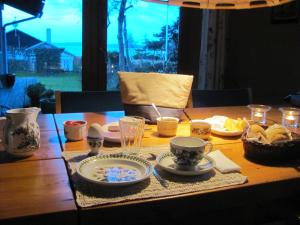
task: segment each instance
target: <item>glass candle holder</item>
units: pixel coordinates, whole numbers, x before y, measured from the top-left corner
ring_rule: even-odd
[[[286,127],[291,127],[295,128],[298,127],[300,111],[300,109],[296,108],[284,107],[279,108],[279,109],[282,113],[282,125]]]
[[[271,108],[271,107],[266,105],[262,105],[252,104],[253,105],[248,105],[248,109],[249,107],[251,111],[251,120],[256,123],[262,124],[266,124],[267,113]]]

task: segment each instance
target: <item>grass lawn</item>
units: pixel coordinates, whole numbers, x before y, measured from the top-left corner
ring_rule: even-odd
[[[17,77],[32,77],[37,79],[37,80],[43,84],[48,88],[55,90],[68,91],[81,91],[82,89],[82,78],[81,73],[69,72],[53,74],[44,74],[28,73],[18,72],[16,73]]]

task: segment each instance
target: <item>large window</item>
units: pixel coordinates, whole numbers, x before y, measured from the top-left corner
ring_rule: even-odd
[[[30,77],[43,84],[48,88],[55,90],[65,90],[80,91],[82,86],[81,66],[82,46],[82,0],[76,0],[68,1],[64,0],[51,0],[45,2],[44,10],[41,18],[28,21],[10,26],[6,27],[7,35],[8,73],[14,73],[19,77]],[[32,16],[5,5],[3,13],[3,23],[17,21]]]
[[[138,0],[108,0],[107,27],[107,90],[118,89],[118,80],[117,71],[155,72],[176,73],[177,69],[178,38],[179,32],[179,7],[156,4]]]

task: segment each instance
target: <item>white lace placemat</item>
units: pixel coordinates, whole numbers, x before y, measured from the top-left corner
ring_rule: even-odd
[[[204,175],[191,177],[187,176],[178,176],[158,169],[159,174],[168,181],[169,184],[168,189],[162,186],[152,174],[149,179],[139,183],[123,187],[113,187],[101,186],[81,179],[76,172],[76,164],[87,157],[87,152],[71,151],[68,152],[63,152],[63,156],[67,162],[70,172],[76,195],[76,202],[81,207],[89,207],[98,205],[107,205],[115,203],[132,201],[135,200],[147,199],[163,197],[202,191],[228,186],[242,184],[247,181],[247,177],[237,172],[231,173],[223,174],[216,170],[214,170]],[[150,153],[157,155],[165,151],[169,151],[169,146],[154,147],[143,147],[139,156],[148,160],[155,165],[156,161]],[[110,148],[109,150],[103,149],[104,154],[109,153],[115,153],[120,152],[120,148]]]

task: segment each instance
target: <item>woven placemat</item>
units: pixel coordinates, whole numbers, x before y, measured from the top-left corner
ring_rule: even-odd
[[[190,177],[188,176],[178,176],[159,169],[158,170],[159,174],[169,182],[168,189],[162,186],[152,174],[149,179],[136,184],[123,187],[111,187],[101,186],[81,179],[76,172],[76,164],[87,157],[87,152],[71,151],[69,152],[64,152],[63,156],[67,162],[70,172],[75,191],[77,204],[81,207],[87,207],[105,205],[122,202],[126,202],[136,200],[156,198],[176,195],[208,190],[228,186],[242,184],[247,181],[247,177],[239,173],[231,173],[223,174],[215,170],[203,175]],[[143,147],[139,156],[145,159],[151,160],[150,162],[154,165],[157,164],[150,153],[157,155],[165,151],[170,151],[168,146]],[[120,148],[111,148],[109,149],[102,149],[103,154],[120,152]]]

